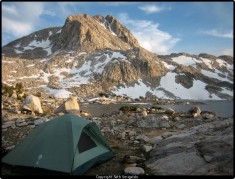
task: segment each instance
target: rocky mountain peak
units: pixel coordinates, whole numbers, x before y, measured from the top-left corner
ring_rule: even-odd
[[[85,14],[77,14],[68,16],[63,27],[59,27],[46,29],[41,30],[16,40],[10,43],[3,47],[3,54],[7,56],[19,56],[23,58],[44,58],[54,54],[56,51],[56,54],[65,52],[65,53],[73,51],[93,51],[99,49],[103,49],[108,48],[114,50],[125,50],[135,48],[140,48],[138,42],[128,29],[121,24],[118,20],[110,15],[108,15],[105,17],[98,15],[92,16]]]
[[[110,15],[108,15],[104,18],[103,16],[98,15],[93,17],[95,18],[101,23],[108,29],[112,32],[116,34],[121,40],[129,44],[134,47],[139,47],[139,43],[138,42],[128,29],[120,23],[117,19]]]
[[[138,42],[127,28],[122,25],[119,21],[110,15],[105,17],[98,15],[93,17],[89,15],[85,14],[81,14],[77,15],[72,15],[67,18],[64,26],[63,26],[61,34],[58,40],[53,47],[53,52],[59,49],[68,50],[85,49],[94,50],[98,49],[109,48],[115,50],[124,50],[129,49],[135,47],[140,47]]]

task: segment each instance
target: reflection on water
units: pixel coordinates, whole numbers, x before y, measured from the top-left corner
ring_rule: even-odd
[[[230,101],[223,100],[219,101],[199,101],[205,103],[203,104],[197,104],[196,106],[199,106],[202,111],[212,111],[216,113],[219,117],[229,117],[233,116],[233,101]],[[123,104],[111,104],[107,105],[95,104],[82,105],[81,103],[81,109],[87,111],[92,115],[95,116],[99,116],[106,112],[110,113],[110,112],[114,111],[118,111],[120,107],[124,106],[125,105],[132,105],[137,104],[135,103],[127,103]],[[178,112],[183,111],[187,111],[191,108],[195,106],[195,105],[194,104],[190,105],[182,105],[176,104],[178,105],[172,104],[169,104],[165,105],[156,105],[165,108],[171,108]],[[145,107],[150,107],[153,105],[150,103],[137,103],[139,105]]]

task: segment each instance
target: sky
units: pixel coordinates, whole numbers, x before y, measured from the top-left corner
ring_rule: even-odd
[[[161,55],[184,52],[197,55],[200,53],[208,53],[216,56],[223,55],[233,55],[233,2],[171,2],[127,2],[116,2],[112,1],[108,2],[59,2],[2,2],[1,6],[2,10],[2,46],[12,41],[41,29],[52,27],[63,26],[67,17],[76,14],[100,15],[104,16],[111,15],[119,20],[125,26],[129,29],[139,42],[141,46],[154,53]]]

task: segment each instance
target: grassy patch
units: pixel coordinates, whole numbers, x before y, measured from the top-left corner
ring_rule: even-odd
[[[122,106],[119,110],[123,111],[124,112],[136,111],[139,107],[140,109],[140,106],[138,105],[133,105],[129,106]]]
[[[153,106],[149,109],[161,110],[165,109],[159,106]]]

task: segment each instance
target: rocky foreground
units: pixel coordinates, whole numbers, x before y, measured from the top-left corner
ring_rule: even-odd
[[[120,110],[114,111],[105,110],[103,115],[99,116],[92,116],[91,114],[82,112],[83,103],[77,104],[75,98],[68,99],[68,103],[61,101],[57,101],[60,105],[57,109],[53,109],[56,113],[49,113],[49,110],[45,113],[46,106],[54,106],[53,99],[42,102],[43,113],[39,113],[28,108],[26,110],[20,107],[26,103],[12,97],[7,98],[3,96],[2,114],[2,156],[11,150],[32,130],[42,123],[51,120],[55,117],[71,111],[66,108],[73,108],[72,103],[76,105],[73,107],[80,110],[76,114],[93,121],[97,124],[107,140],[115,155],[112,159],[89,170],[85,175],[119,175],[123,174],[132,175],[233,175],[233,116],[228,118],[219,118],[214,112],[202,111],[197,107],[187,112],[177,112],[171,109],[165,109],[155,106],[148,108],[144,108],[137,106],[129,107],[124,107]],[[2,175],[11,175],[13,174],[9,168],[3,166],[2,171]]]

